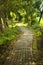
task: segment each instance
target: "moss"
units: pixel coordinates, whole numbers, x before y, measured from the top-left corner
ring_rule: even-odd
[[[34,34],[32,46],[33,50],[38,51],[37,42],[37,40],[35,34]]]

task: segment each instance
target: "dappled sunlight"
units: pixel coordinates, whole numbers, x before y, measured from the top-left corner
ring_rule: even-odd
[[[9,29],[10,28],[18,26],[25,26],[25,27],[29,24],[27,23],[17,23],[15,24],[9,25]]]
[[[9,25],[9,28],[16,27],[18,25],[16,24],[12,24],[14,25]]]
[[[18,26],[25,26],[25,27],[29,24],[27,23],[17,23]]]
[[[43,28],[43,17],[40,22],[40,26],[42,26]]]
[[[0,0],[0,65],[43,65],[43,0]]]
[[[24,35],[27,35],[25,32]]]

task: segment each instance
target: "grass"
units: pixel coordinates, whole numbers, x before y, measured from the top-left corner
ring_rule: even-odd
[[[17,37],[21,32],[19,27],[17,26],[16,26],[12,28],[6,28],[2,34],[0,31],[0,45],[4,44],[8,41],[13,40],[11,39],[16,39]]]

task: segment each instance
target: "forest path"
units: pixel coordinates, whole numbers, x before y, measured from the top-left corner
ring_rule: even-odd
[[[18,25],[23,33],[19,39],[17,40],[13,46],[13,49],[9,52],[9,56],[7,57],[5,62],[4,65],[34,65],[31,63],[32,59],[32,48],[33,36],[33,32],[29,30],[25,27],[20,25]]]

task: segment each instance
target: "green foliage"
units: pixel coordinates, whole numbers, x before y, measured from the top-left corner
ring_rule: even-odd
[[[36,0],[34,6],[36,8],[39,10],[40,8],[41,0]]]
[[[17,38],[17,37],[20,33],[21,32],[19,28],[20,27],[15,26],[17,27],[11,28],[6,28],[2,34],[0,31],[0,45],[3,44],[7,43],[6,42],[11,40]]]
[[[37,24],[35,24],[31,26],[33,27],[31,28],[36,29],[40,29],[40,26]]]
[[[35,33],[36,37],[38,37],[39,38],[42,34],[40,31],[38,31]]]
[[[37,21],[35,21],[37,16],[39,14],[38,12],[39,12],[38,8],[40,6],[40,3],[41,1],[38,0],[38,1],[37,0],[35,1],[35,0],[32,1],[32,0],[7,0],[4,2],[4,0],[0,0],[0,10],[2,11],[0,12],[1,15],[0,16],[2,17],[4,17],[4,15],[9,18],[8,19],[13,19],[16,18],[18,20],[21,21],[21,19],[23,19],[23,16],[25,20],[23,20],[29,23],[30,22],[31,23],[31,22],[33,22],[33,23]],[[15,17],[14,12],[16,14],[17,18]],[[10,15],[10,12],[13,12],[12,14]],[[37,13],[34,15],[34,13]],[[18,12],[20,13],[18,14]],[[28,19],[30,17],[30,19]],[[34,19],[34,22],[33,22]],[[4,13],[4,15],[3,14]],[[30,21],[32,21],[30,22]],[[6,5],[6,6],[5,6]],[[2,14],[1,13],[2,13]],[[6,14],[5,14],[6,13]],[[30,20],[30,21],[29,20]],[[28,21],[29,21],[29,22]]]
[[[33,30],[36,31],[40,30],[40,26],[36,23],[31,26],[27,26],[28,28]]]

